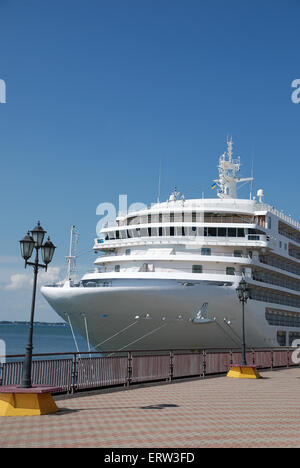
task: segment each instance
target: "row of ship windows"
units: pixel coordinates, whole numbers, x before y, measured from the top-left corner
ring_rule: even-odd
[[[265,300],[268,302],[272,302],[289,305],[296,306],[299,302],[297,299],[289,296],[287,297],[280,295],[270,293],[266,297],[263,293],[260,297],[260,295],[252,290],[251,298],[258,300]],[[261,281],[266,283],[275,284],[286,288],[294,290],[299,291],[299,285],[291,281],[291,282],[287,280],[281,281],[267,275],[263,274],[263,277],[260,276],[260,272],[254,271],[253,275],[253,279],[257,281]],[[211,270],[203,271],[203,265],[192,265],[191,273],[203,273],[234,275],[237,273],[235,267],[226,267],[225,270],[219,271]],[[144,263],[139,270],[141,272],[154,272],[156,267],[152,264]],[[278,321],[277,325],[283,325],[282,318],[277,315],[273,317],[267,316],[271,320]],[[114,271],[118,273],[121,272],[121,265],[114,265]],[[292,318],[284,318],[287,322],[292,323]],[[300,315],[299,317],[299,328],[300,326]],[[242,270],[245,274],[245,270],[243,267]]]
[[[79,283],[71,285],[71,287],[112,287],[113,285],[113,281],[111,280],[106,280],[91,279],[87,280],[81,280]],[[222,287],[225,286],[227,287],[232,286],[233,283],[228,281],[213,281],[209,280],[209,281],[202,280],[201,285],[205,284],[207,286],[218,286]],[[189,286],[194,286],[195,284],[199,284],[199,282],[181,282],[179,283],[186,287]]]
[[[297,250],[290,249],[289,251],[289,255],[297,259],[298,260],[300,260],[300,251],[295,251]]]
[[[270,309],[266,309],[266,320],[268,321],[269,325],[277,326],[292,327],[300,328],[300,314],[292,312],[280,311]]]
[[[154,272],[155,268],[153,264],[144,263],[141,267],[140,270],[142,272]],[[203,266],[201,265],[192,265],[192,273],[203,273]],[[236,272],[234,267],[226,267],[226,269],[223,273],[227,275],[235,275]],[[121,266],[119,265],[115,265],[114,267],[114,271],[116,272],[120,272],[121,270]]]
[[[299,340],[300,338],[300,332],[289,332],[288,337],[288,345],[287,342],[287,332],[285,331],[278,331],[277,334],[277,340],[279,345],[282,346],[292,346],[294,341],[295,340]]]
[[[106,233],[105,240],[114,240],[138,237],[149,237],[156,236],[154,237],[171,236],[193,236],[216,237],[233,237],[244,238],[248,233],[248,240],[258,240],[260,239],[258,230],[252,229],[247,229],[247,234],[243,228],[226,228],[196,227],[197,226],[189,227],[172,227],[144,228],[139,228],[113,231]],[[102,239],[98,239],[98,243],[101,243]]]
[[[300,269],[297,265],[290,262],[287,262],[281,259],[271,256],[266,256],[260,255],[259,260],[260,258],[260,262],[274,267],[280,269],[299,275],[300,275]]]
[[[296,290],[298,291],[300,289],[299,282],[296,280],[294,281],[287,278],[281,279],[273,275],[265,273],[254,271],[253,274],[253,279],[257,281],[270,282],[270,283]],[[260,261],[283,270],[288,271],[300,275],[300,268],[295,267],[281,260],[272,259],[272,257],[265,257],[261,256]],[[201,256],[212,256],[211,248],[201,248]],[[244,254],[242,250],[237,250],[237,249],[233,251],[233,257],[242,257]],[[130,256],[132,252],[130,248],[125,250],[125,255]],[[252,252],[250,250],[248,254],[251,259],[252,256]],[[219,254],[222,256],[222,253]]]
[[[286,230],[279,227],[278,231],[280,235],[281,235],[297,242],[298,243],[300,243],[300,233],[297,231],[290,232]]]
[[[258,271],[254,270],[253,273],[253,277],[252,275],[253,280],[267,283],[283,287],[284,288],[291,289],[296,291],[300,291],[300,281],[291,279],[283,276],[279,277],[273,274],[262,271]]]
[[[251,216],[232,214],[214,214],[201,211],[199,212],[183,212],[179,213],[171,212],[145,215],[128,218],[124,221],[120,221],[120,225],[127,225],[152,223],[177,222],[214,222],[218,223],[222,222],[235,223],[257,223],[262,219]]]
[[[211,248],[201,248],[201,255],[204,256],[211,256]],[[242,257],[243,255],[243,251],[241,250],[234,250],[233,255],[235,257]],[[131,249],[126,249],[125,251],[125,255],[127,256],[131,255]],[[249,252],[249,256],[251,256],[253,252]],[[225,254],[221,253],[219,255],[221,256]]]
[[[250,291],[250,299],[255,300],[272,303],[290,306],[293,307],[300,308],[300,298],[290,295],[284,294],[280,294],[262,289],[257,289],[251,288]]]
[[[261,281],[267,283],[273,284],[284,287],[290,289],[300,291],[299,282],[286,279],[285,280],[281,280],[277,278],[272,275],[267,274],[263,272],[254,271],[252,278],[256,281]],[[140,271],[145,272],[151,272],[155,271],[154,265],[152,264],[145,263],[141,266]],[[203,273],[203,265],[196,264],[192,266],[192,273]],[[235,275],[236,271],[234,267],[226,267],[223,274],[230,275]],[[210,249],[204,248],[202,254],[203,255],[211,255]],[[114,265],[114,272],[121,272],[121,265]],[[235,251],[235,256],[241,256],[241,251]],[[131,249],[127,249],[125,254],[129,255]],[[300,315],[299,317],[299,327],[300,325]]]

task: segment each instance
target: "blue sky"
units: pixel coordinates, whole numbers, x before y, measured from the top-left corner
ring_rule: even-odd
[[[39,218],[58,246],[50,275],[63,275],[70,227],[74,223],[80,232],[80,250],[91,249],[97,223],[96,208],[100,202],[117,203],[119,194],[127,194],[129,203],[156,201],[160,161],[162,165],[161,199],[167,198],[175,184],[186,197],[212,196],[211,181],[216,177],[217,159],[224,151],[227,134],[233,136],[236,153],[242,156],[243,175],[249,175],[254,160],[255,189],[264,188],[266,201],[299,220],[300,216],[297,192],[300,164],[300,106],[291,102],[292,80],[300,78],[299,53],[300,1],[172,0],[60,0],[0,0],[0,78],[6,81],[8,102],[0,105],[0,187],[1,203],[0,286],[0,318],[25,320],[29,315],[32,272],[25,272],[20,258],[18,241]],[[37,319],[58,320],[54,314],[40,297],[37,308]],[[91,268],[93,253],[80,256],[80,269]],[[242,195],[249,196],[246,188]]]

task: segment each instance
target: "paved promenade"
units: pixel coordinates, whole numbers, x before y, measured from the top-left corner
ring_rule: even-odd
[[[2,417],[0,427],[0,447],[103,447],[150,448],[247,447],[300,447],[300,368],[261,373],[263,380],[238,380],[221,377],[204,380],[195,380],[142,388],[57,400],[60,412],[53,415],[17,418]]]

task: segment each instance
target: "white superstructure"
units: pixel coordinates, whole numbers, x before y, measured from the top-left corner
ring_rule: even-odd
[[[258,191],[258,199],[237,199],[237,183],[252,181],[252,178],[239,178],[240,160],[233,160],[232,140],[228,140],[228,150],[219,159],[219,178],[214,182],[218,189],[218,198],[186,200],[175,190],[167,202],[154,204],[150,208],[128,213],[117,218],[113,226],[106,227],[95,241],[94,249],[98,254],[93,272],[86,273],[77,285],[68,280],[62,285],[46,286],[42,288],[43,295],[61,317],[68,321],[84,336],[88,333],[90,342],[99,350],[154,349],[189,349],[203,347],[238,347],[241,341],[241,306],[235,292],[239,282],[244,276],[250,289],[250,298],[246,306],[246,340],[248,346],[283,346],[292,344],[294,339],[300,338],[300,224],[263,202],[263,190]]]

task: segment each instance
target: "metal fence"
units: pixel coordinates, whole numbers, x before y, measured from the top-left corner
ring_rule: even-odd
[[[236,349],[198,349],[200,350],[140,351],[135,351],[117,354],[113,352],[102,354],[96,352],[80,353],[71,353],[34,355],[32,374],[33,384],[47,385],[60,387],[62,392],[73,393],[80,390],[118,386],[127,386],[139,383],[158,381],[172,381],[179,378],[194,377],[204,378],[207,376],[227,373],[231,365],[238,365],[241,361],[241,351]],[[246,354],[248,365],[254,365],[261,369],[271,369],[275,368],[297,366],[292,360],[292,354],[296,348],[264,349],[248,349]],[[7,362],[0,364],[0,385],[20,385],[22,370],[22,355],[6,356]]]

